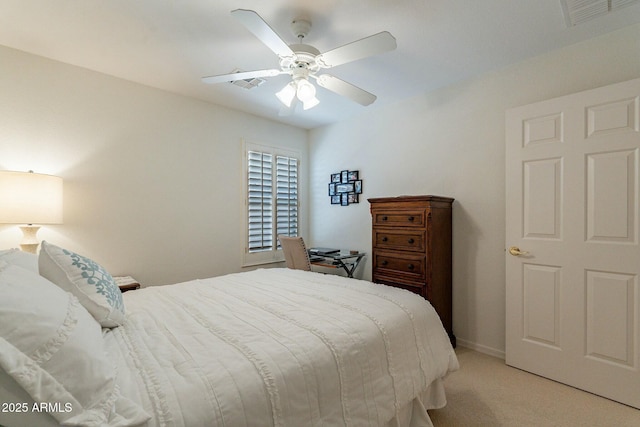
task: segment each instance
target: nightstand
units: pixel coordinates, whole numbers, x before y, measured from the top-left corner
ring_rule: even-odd
[[[119,276],[117,277],[113,277],[116,283],[122,292],[140,289],[141,285],[137,280],[130,276]]]

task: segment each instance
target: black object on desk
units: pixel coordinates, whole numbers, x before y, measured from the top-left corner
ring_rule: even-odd
[[[313,248],[308,250],[310,257],[310,264],[333,268],[342,268],[347,273],[347,277],[352,278],[355,271],[362,258],[366,255],[364,252],[346,251],[328,249],[332,252],[327,253],[326,251],[317,251],[313,252],[314,249],[327,249],[325,248]]]
[[[310,255],[324,256],[325,255],[334,254],[340,252],[340,250],[331,248],[317,247],[319,248],[310,248],[308,251]]]

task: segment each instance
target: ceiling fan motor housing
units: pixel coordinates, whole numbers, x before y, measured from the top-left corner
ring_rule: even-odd
[[[280,65],[283,71],[293,70],[297,68],[303,68],[307,69],[311,72],[316,72],[319,68],[314,59],[320,54],[319,50],[312,46],[304,44],[293,44],[289,46],[296,56],[292,57],[287,57],[281,58]]]

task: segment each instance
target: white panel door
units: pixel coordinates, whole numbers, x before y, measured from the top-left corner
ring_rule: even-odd
[[[640,408],[640,244],[639,239],[640,79],[630,81],[508,110],[506,116],[506,358],[508,364],[635,407]]]

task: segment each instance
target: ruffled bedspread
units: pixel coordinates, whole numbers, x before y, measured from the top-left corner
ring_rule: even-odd
[[[108,332],[105,337],[108,344],[118,355],[120,388],[123,394],[140,403],[152,417],[149,426],[387,426],[430,425],[426,409],[441,407],[446,403],[441,379],[449,372],[458,368],[458,362],[437,314],[426,301],[407,291],[338,276],[284,269],[261,269],[249,272],[167,286],[151,287],[124,294],[127,316],[125,324]]]

